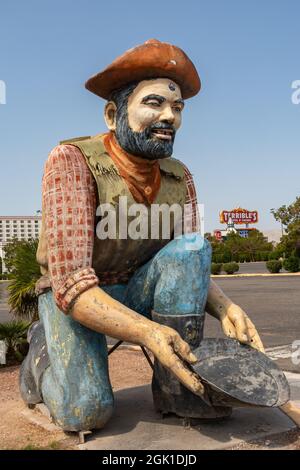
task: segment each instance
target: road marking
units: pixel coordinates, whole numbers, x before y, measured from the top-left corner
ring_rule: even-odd
[[[292,347],[292,343],[287,345],[278,346],[270,348],[266,348],[266,355],[272,359],[272,360],[276,361],[280,359],[286,359],[291,358],[292,354],[296,351]]]

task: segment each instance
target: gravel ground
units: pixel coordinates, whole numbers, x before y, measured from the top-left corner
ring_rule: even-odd
[[[0,366],[0,449],[74,449],[79,439],[72,434],[67,435],[61,431],[53,432],[48,432],[41,427],[29,423],[20,413],[26,408],[20,396],[18,384],[19,366]],[[110,364],[110,376],[113,390],[140,385],[151,382],[151,370],[144,356],[141,352],[137,351],[117,350],[111,355],[109,360]]]
[[[49,432],[38,426],[29,423],[20,413],[26,408],[19,395],[18,382],[19,366],[10,366],[8,367],[0,366],[0,449],[77,449],[78,438],[72,434],[67,435],[61,431]],[[151,382],[152,372],[144,356],[141,351],[124,350],[120,349],[115,351],[109,358],[110,379],[114,390],[122,388],[137,386]],[[232,448],[234,450],[269,450],[281,448],[287,450],[300,450],[300,430],[296,431],[292,431],[283,435],[274,436],[268,439],[259,440],[249,443],[244,443]]]

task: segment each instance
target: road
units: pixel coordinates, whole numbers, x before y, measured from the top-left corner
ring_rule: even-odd
[[[267,277],[219,278],[215,277],[215,281],[233,301],[242,307],[250,317],[258,330],[264,344],[266,348],[272,348],[280,346],[289,346],[289,353],[283,347],[283,352],[288,359],[290,356],[292,343],[296,340],[300,340],[300,276],[291,276],[287,277],[278,275]],[[207,314],[205,326],[205,337],[221,337],[223,336],[219,322]],[[0,306],[0,322],[5,322],[12,318],[8,311],[5,300],[7,295],[6,289],[7,283],[0,283],[0,291],[1,295]],[[288,370],[300,371],[298,365],[296,369],[289,364],[284,366]],[[263,263],[255,263],[255,265],[260,265]]]
[[[293,362],[291,358],[295,351],[293,344],[294,341],[300,341],[300,276],[294,276],[284,277],[279,275],[270,277],[220,278],[213,278],[222,289],[232,300],[243,308],[250,317],[257,329],[265,347],[269,349],[268,353],[276,360],[278,365],[284,370],[296,372],[300,372],[300,365]],[[205,332],[205,337],[223,337],[219,322],[209,315],[206,315]],[[300,353],[296,355],[300,358]]]
[[[255,324],[261,335],[264,344],[269,347],[288,344],[300,338],[300,276],[259,277],[227,278],[214,278],[214,280],[231,299],[245,310]],[[219,333],[218,322],[207,315],[206,336],[217,336]]]
[[[248,273],[246,274],[259,273],[269,273],[269,272],[266,267],[266,262],[253,262],[249,263],[239,263],[239,270],[237,274],[243,274]],[[283,268],[281,272],[286,272]]]
[[[7,304],[6,299],[7,301],[7,287],[8,283],[6,282],[0,282],[0,323],[7,322],[13,319],[12,315],[9,313]]]

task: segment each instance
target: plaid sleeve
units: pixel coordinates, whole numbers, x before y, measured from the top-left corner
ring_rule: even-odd
[[[43,206],[48,244],[48,263],[51,285],[58,308],[67,314],[71,304],[81,293],[98,284],[98,279],[92,267],[92,256],[94,240],[94,221],[96,205],[96,193],[95,182],[82,154],[78,148],[70,145],[60,145],[51,152],[46,163],[43,181]]]
[[[184,215],[184,233],[199,232],[200,230],[200,221],[198,208],[197,197],[193,178],[191,173],[186,166],[182,164],[184,168],[186,184],[187,188],[186,199],[185,203],[186,205]]]

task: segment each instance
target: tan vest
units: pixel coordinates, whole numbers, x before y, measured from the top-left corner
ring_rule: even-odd
[[[175,218],[170,210],[170,234],[164,233],[168,238],[162,239],[162,216],[154,216],[150,206],[143,206],[143,236],[148,238],[133,239],[128,237],[126,227],[134,227],[129,224],[135,224],[137,214],[127,216],[120,227],[118,214],[120,206],[124,207],[125,200],[129,211],[133,204],[137,204],[133,198],[126,184],[120,175],[117,168],[106,151],[102,141],[102,136],[98,135],[94,137],[61,142],[64,144],[73,145],[80,149],[86,160],[87,164],[93,175],[98,189],[98,204],[109,203],[116,210],[116,238],[99,239],[97,235],[100,230],[100,224],[105,222],[106,213],[95,218],[95,235],[92,265],[99,279],[101,284],[110,284],[126,282],[137,268],[147,262],[165,245],[173,238],[174,224]],[[175,203],[179,205],[183,213],[187,190],[183,165],[175,159],[169,158],[159,160],[161,175],[161,184],[159,192],[153,204],[157,205],[166,204],[170,206]],[[48,270],[47,240],[43,222],[37,258],[41,268],[42,274],[46,274]],[[151,238],[151,224],[156,227],[155,233],[156,239]],[[123,196],[121,203],[119,198]],[[158,224],[154,223],[158,220]]]

